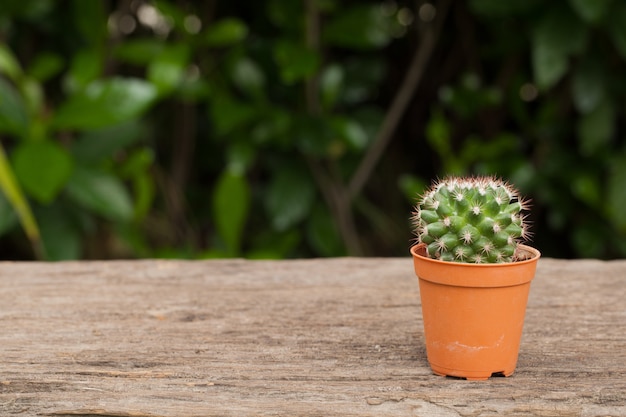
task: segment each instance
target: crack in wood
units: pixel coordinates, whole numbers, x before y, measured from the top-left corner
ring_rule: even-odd
[[[101,409],[87,409],[83,410],[73,410],[59,411],[48,413],[43,415],[58,417],[163,417],[159,415],[145,413],[141,412],[121,412],[109,411]]]

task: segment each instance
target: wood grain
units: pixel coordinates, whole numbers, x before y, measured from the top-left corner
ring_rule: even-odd
[[[316,416],[562,416],[626,416],[626,261],[565,260],[541,259],[532,285],[518,367],[513,377],[474,382],[432,376],[425,355],[417,279],[413,275],[411,258],[400,259],[349,258],[317,260],[271,261],[218,260],[214,261],[133,261],[0,264],[0,416],[230,416],[263,415]]]

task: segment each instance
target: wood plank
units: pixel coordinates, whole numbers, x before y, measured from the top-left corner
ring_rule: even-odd
[[[221,260],[196,262],[151,260],[135,261],[0,264],[0,415],[93,416],[239,416],[243,415],[446,416],[626,416],[626,306],[625,301],[626,261],[565,260],[541,259],[532,286],[518,366],[513,377],[474,382],[432,376],[425,355],[417,279],[413,275],[411,258],[400,259],[355,258],[282,261]]]

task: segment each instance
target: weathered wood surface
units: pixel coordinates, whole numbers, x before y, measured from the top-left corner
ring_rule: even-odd
[[[0,416],[235,416],[258,415],[319,416],[531,416],[626,416],[626,262],[541,260],[532,286],[517,371],[511,378],[494,378],[482,383],[432,376],[426,361],[417,281],[413,274],[411,258],[399,259],[342,259],[282,261],[131,261],[68,263],[0,263]]]

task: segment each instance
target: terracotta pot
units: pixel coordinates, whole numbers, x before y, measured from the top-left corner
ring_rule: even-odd
[[[511,263],[493,264],[469,264],[439,261],[427,257],[424,243],[411,247],[415,272],[419,280],[428,361],[434,374],[466,378],[470,380],[485,380],[494,374],[510,376],[516,367],[530,283],[534,276],[540,252],[528,246],[520,245],[518,249],[524,260]]]

